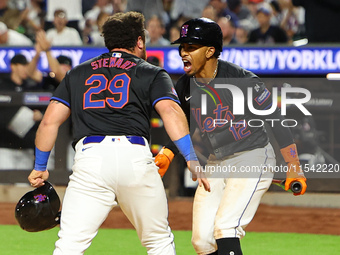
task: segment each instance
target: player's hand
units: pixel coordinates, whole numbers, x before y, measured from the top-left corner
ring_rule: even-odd
[[[168,170],[169,166],[172,161],[174,157],[174,154],[170,149],[163,147],[157,155],[156,154],[155,160],[155,164],[159,167],[158,171],[161,177],[163,177],[167,170]]]
[[[306,183],[306,179],[300,165],[296,144],[293,143],[288,146],[281,149],[280,151],[284,159],[288,166],[288,170],[286,175],[285,190],[288,191],[291,185],[294,181],[297,181],[301,183],[302,188],[301,192],[297,193],[294,193],[295,196],[299,195],[303,195],[305,192],[307,187]]]
[[[48,179],[49,175],[49,174],[48,170],[42,171],[38,171],[33,169],[29,176],[28,177],[29,183],[30,181],[31,186],[36,188],[40,187],[44,185],[44,181]]]
[[[292,162],[288,163],[288,170],[286,175],[285,188],[286,191],[289,190],[292,183],[297,181],[300,182],[302,187],[301,192],[297,193],[293,193],[295,196],[302,195],[305,193],[307,186],[306,181],[306,177],[305,177],[300,165],[299,161],[294,161],[296,162]]]
[[[192,174],[192,178],[194,181],[198,180],[198,184],[201,188],[203,184],[206,191],[210,192],[210,185],[203,171],[203,169],[199,162],[196,160],[190,160],[192,161],[187,161],[187,164],[188,168]]]

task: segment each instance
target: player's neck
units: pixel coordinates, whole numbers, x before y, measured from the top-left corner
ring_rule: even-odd
[[[215,59],[209,59],[211,60],[207,61],[203,69],[198,73],[193,77],[196,78],[198,82],[203,83],[210,83],[215,77],[217,73],[218,67],[218,59],[214,58]]]
[[[112,52],[119,51],[126,52],[127,53],[137,55],[133,53],[135,52],[133,52],[124,48],[115,48],[110,51]]]

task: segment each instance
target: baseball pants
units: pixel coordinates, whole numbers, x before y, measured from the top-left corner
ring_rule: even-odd
[[[201,255],[212,253],[217,250],[216,239],[225,238],[242,238],[245,234],[244,228],[248,225],[253,218],[259,205],[261,198],[270,186],[273,176],[273,171],[262,166],[275,166],[276,163],[274,150],[269,143],[266,147],[243,152],[237,153],[223,160],[208,160],[207,166],[213,167],[210,169],[231,169],[227,166],[232,166],[237,170],[236,174],[231,172],[220,174],[215,173],[211,174],[207,173],[211,188],[211,192],[206,192],[203,187],[198,187],[195,195],[193,209],[193,224],[192,243],[197,254]],[[250,177],[246,178],[245,171],[250,171],[250,169],[255,172],[247,173]]]
[[[158,169],[154,163],[147,140],[143,138],[145,145],[133,144],[124,136],[106,136],[101,142],[84,144],[82,138],[76,145],[75,161],[72,174],[63,200],[59,235],[53,255],[74,255],[83,254],[90,245],[99,228],[107,217],[112,208],[118,204],[135,228],[143,246],[147,249],[147,254],[158,255],[175,255],[174,238],[168,223],[168,208],[166,196],[162,181],[158,173]],[[114,245],[107,248],[107,254],[115,254]]]

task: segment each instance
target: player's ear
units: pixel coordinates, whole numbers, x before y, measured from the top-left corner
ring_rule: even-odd
[[[210,58],[214,55],[215,51],[215,48],[213,47],[207,47],[206,54],[206,58]]]
[[[142,37],[140,36],[139,35],[137,42],[137,46],[141,51],[144,47],[144,45],[145,43]]]

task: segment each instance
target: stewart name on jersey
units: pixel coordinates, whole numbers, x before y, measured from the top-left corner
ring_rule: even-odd
[[[164,69],[152,65],[134,55],[124,52],[116,51],[114,52],[106,53],[85,62],[77,66],[67,73],[65,77],[56,90],[51,100],[56,100],[70,107],[73,121],[73,128],[74,144],[83,137],[93,135],[131,135],[142,136],[149,140],[150,120],[150,116],[154,105],[160,100],[169,99],[179,103],[171,78]]]

